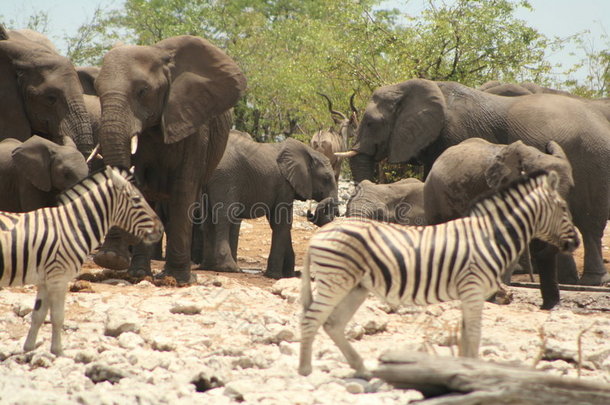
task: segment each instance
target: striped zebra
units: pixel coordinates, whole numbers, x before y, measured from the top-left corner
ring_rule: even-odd
[[[411,227],[356,218],[326,225],[312,237],[304,262],[301,297],[304,309],[301,323],[300,374],[307,375],[311,373],[312,344],[320,324],[337,345],[357,375],[368,375],[362,360],[344,336],[345,326],[371,291],[392,305],[405,304],[423,305],[460,299],[462,303],[462,333],[460,345],[460,355],[468,357],[477,357],[481,333],[481,317],[484,300],[498,290],[502,273],[519,255],[534,236],[555,245],[563,251],[573,251],[578,245],[579,241],[566,203],[557,192],[559,177],[555,171],[548,173],[536,173],[513,182],[503,189],[473,205],[468,216],[439,225]],[[312,296],[310,272],[315,275],[317,295]]]
[[[162,224],[135,186],[130,183],[128,172],[108,167],[84,179],[59,196],[59,206],[22,213],[12,213],[0,212],[0,286],[18,286],[26,284],[36,284],[38,288],[31,324],[24,346],[26,352],[35,348],[37,334],[50,308],[52,329],[51,352],[56,355],[62,355],[61,333],[63,326],[65,298],[68,282],[76,276],[88,255],[97,247],[111,226],[117,226],[150,244],[161,239],[163,229]]]

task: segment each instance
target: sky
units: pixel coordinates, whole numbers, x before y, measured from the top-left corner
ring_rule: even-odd
[[[559,37],[567,37],[587,30],[591,31],[592,46],[595,51],[601,51],[604,46],[601,36],[603,32],[610,35],[610,0],[529,0],[535,11],[520,9],[515,13],[517,17],[526,21],[529,25],[550,38]],[[123,4],[124,0],[2,0],[0,6],[0,16],[13,23],[15,28],[23,28],[27,23],[28,17],[36,12],[47,11],[49,19],[47,36],[55,43],[61,53],[65,53],[66,47],[63,37],[75,35],[79,26],[92,19],[95,8],[103,4],[103,9],[117,9]],[[417,15],[427,1],[423,0],[387,0],[382,3],[390,7],[397,7],[411,15]],[[554,63],[562,63],[566,66],[570,66],[579,61],[580,56],[569,56],[576,49],[566,48],[548,57]],[[574,77],[580,79],[585,73],[579,72]]]

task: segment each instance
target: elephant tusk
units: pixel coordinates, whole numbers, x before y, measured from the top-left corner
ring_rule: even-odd
[[[136,153],[138,145],[138,137],[139,136],[135,135],[131,138],[131,153],[132,155]]]
[[[338,157],[349,158],[353,157],[359,154],[358,153],[358,152],[354,150],[350,150],[352,151],[342,152],[335,152],[334,155]]]
[[[98,143],[90,154],[88,158],[86,159],[86,163],[88,163],[94,159],[98,154],[100,148],[100,144]]]

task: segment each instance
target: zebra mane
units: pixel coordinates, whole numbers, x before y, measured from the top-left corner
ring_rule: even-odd
[[[92,190],[96,189],[101,184],[105,183],[110,178],[106,168],[111,168],[117,171],[128,182],[133,183],[134,181],[133,175],[128,171],[122,168],[114,166],[104,166],[104,167],[92,173],[71,187],[65,190],[57,196],[57,205],[65,205],[76,200]]]
[[[525,174],[495,190],[490,190],[484,193],[483,193],[472,201],[466,214],[471,214],[484,201],[489,199],[498,198],[505,199],[510,192],[528,184],[532,184],[538,181],[538,178],[548,175],[548,172],[544,170],[537,170],[527,174]]]

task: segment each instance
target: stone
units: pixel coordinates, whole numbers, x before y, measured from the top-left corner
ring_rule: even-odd
[[[176,349],[176,345],[174,341],[170,340],[169,338],[161,337],[157,336],[159,337],[154,337],[151,343],[150,342],[151,346],[154,350],[161,351],[173,351]]]
[[[127,332],[132,332],[137,333],[140,329],[140,324],[132,312],[125,310],[120,310],[116,311],[108,310],[104,334],[107,336],[117,337],[121,334]]]
[[[116,368],[112,367],[102,363],[94,363],[86,369],[85,374],[91,381],[97,384],[106,381],[112,384],[118,383],[121,379],[126,377],[126,374],[122,371]]]
[[[199,304],[193,303],[186,304],[178,303],[174,303],[170,310],[171,313],[175,314],[192,315],[196,315],[201,313],[203,306]]]

